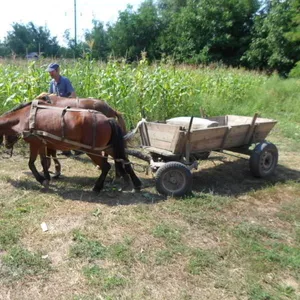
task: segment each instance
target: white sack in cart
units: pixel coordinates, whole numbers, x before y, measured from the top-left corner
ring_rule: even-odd
[[[212,127],[216,127],[218,126],[218,122],[202,118],[194,117],[193,120],[192,126],[192,130],[203,129]],[[166,122],[167,124],[176,125],[182,126],[188,129],[191,118],[192,117],[175,117],[177,118],[173,118],[166,120]]]

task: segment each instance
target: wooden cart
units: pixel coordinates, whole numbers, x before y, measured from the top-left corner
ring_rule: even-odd
[[[164,123],[150,122],[142,123],[139,129],[141,137],[141,145],[151,155],[150,165],[153,172],[155,172],[156,186],[158,192],[165,195],[182,196],[192,191],[192,177],[191,170],[198,167],[198,160],[207,159],[211,151],[221,151],[226,150],[245,154],[250,156],[249,163],[251,172],[257,177],[265,177],[271,175],[275,170],[278,160],[278,151],[275,145],[264,140],[277,122],[276,120],[260,118],[255,113],[254,117],[250,117],[231,115],[207,118],[207,119],[219,123],[217,127],[201,129],[193,129],[193,116],[186,125],[173,125]]]

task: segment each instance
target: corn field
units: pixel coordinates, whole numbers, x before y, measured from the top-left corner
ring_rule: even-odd
[[[220,115],[229,114],[252,115],[257,112],[267,117],[280,117],[285,120],[294,120],[297,124],[292,126],[299,126],[298,119],[300,109],[299,94],[300,86],[299,81],[283,80],[274,75],[270,77],[260,73],[216,66],[202,67],[195,67],[182,65],[176,66],[170,63],[158,63],[150,66],[145,56],[139,61],[133,64],[129,64],[121,60],[111,60],[105,64],[90,59],[68,60],[58,60],[62,74],[70,79],[79,97],[91,97],[105,100],[113,107],[123,113],[128,127],[133,128],[142,117],[150,121],[162,121],[172,117],[181,116],[200,116],[200,108],[204,109],[207,115]],[[48,91],[50,76],[45,70],[50,61],[46,60],[30,61],[23,61],[1,60],[0,65],[0,110],[4,112],[20,103],[30,101],[42,92]],[[292,105],[296,100],[296,106]]]

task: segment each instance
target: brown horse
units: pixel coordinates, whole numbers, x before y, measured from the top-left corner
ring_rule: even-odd
[[[93,190],[99,192],[103,187],[104,181],[110,168],[107,157],[103,155],[103,151],[113,157],[118,171],[124,179],[127,184],[131,178],[134,188],[138,191],[141,187],[141,182],[135,174],[125,153],[125,148],[122,129],[115,120],[108,118],[101,113],[93,110],[87,110],[72,108],[61,108],[46,104],[42,101],[42,106],[37,100],[30,103],[24,104],[0,116],[0,136],[4,135],[8,138],[13,137],[9,142],[14,142],[13,140],[17,135],[21,135],[30,146],[30,152],[29,167],[38,182],[47,187],[49,183],[50,178],[46,156],[46,149],[49,148],[55,150],[73,150],[79,149],[85,152],[90,157],[93,162],[101,168],[101,173],[94,186]],[[40,153],[44,176],[39,173],[35,166],[35,160]]]
[[[121,113],[114,109],[105,101],[100,99],[88,98],[68,98],[60,97],[56,95],[43,92],[35,98],[37,99],[43,100],[50,104],[54,106],[62,107],[66,107],[88,109],[92,109],[98,111],[102,113],[106,116],[110,118],[115,118],[118,122],[125,135],[126,133],[126,125],[123,117]],[[52,157],[54,161],[55,165],[55,173],[54,177],[56,178],[60,176],[61,170],[61,165],[59,161],[56,156],[56,151],[48,147],[47,151],[48,163],[49,168],[51,163],[50,157]]]
[[[90,98],[67,98],[61,97],[56,95],[43,92],[35,98],[40,100],[44,100],[48,103],[54,106],[63,107],[79,108],[86,109],[90,109],[98,111],[102,113],[109,118],[116,118],[125,135],[126,133],[126,125],[123,117],[121,113],[114,109],[105,101],[100,99]]]

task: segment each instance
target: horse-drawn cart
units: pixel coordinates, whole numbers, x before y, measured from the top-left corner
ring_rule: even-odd
[[[250,117],[231,115],[216,117],[212,117],[205,119],[214,127],[210,127],[203,128],[199,122],[200,118],[186,117],[174,119],[167,123],[147,122],[143,122],[139,127],[141,139],[141,146],[149,153],[151,158],[149,160],[152,171],[155,172],[156,188],[159,193],[166,195],[181,196],[191,192],[192,188],[192,175],[191,170],[198,167],[198,160],[207,159],[211,151],[221,151],[225,150],[245,154],[250,156],[249,163],[252,174],[257,177],[265,177],[271,175],[274,171],[277,165],[278,159],[278,151],[275,145],[264,140],[277,122],[275,120],[263,118],[258,118],[256,113],[254,117]]]

